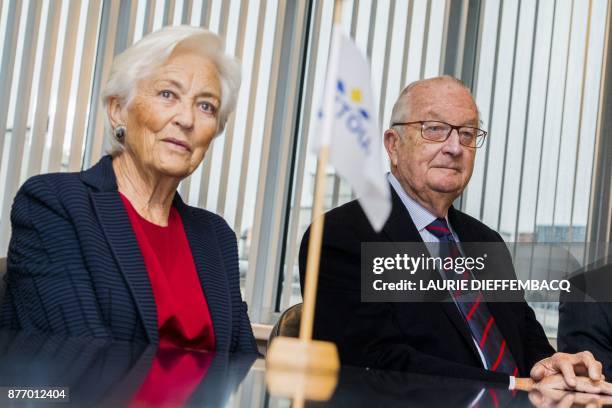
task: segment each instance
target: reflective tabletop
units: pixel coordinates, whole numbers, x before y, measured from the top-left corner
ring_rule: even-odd
[[[411,406],[436,407],[571,406],[592,403],[596,406],[608,401],[596,397],[559,391],[525,393],[509,390],[503,385],[401,372],[377,370],[346,366],[333,378],[311,378],[295,377],[295,373],[266,371],[264,359],[255,355],[231,354],[227,355],[168,348],[158,348],[145,344],[121,342],[107,342],[95,340],[4,331],[0,333],[0,406],[57,406],[150,407],[154,406],[175,407],[187,406],[212,407],[377,407]]]

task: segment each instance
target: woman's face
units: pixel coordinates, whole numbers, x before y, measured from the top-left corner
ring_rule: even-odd
[[[193,172],[201,162],[218,128],[218,111],[220,107],[221,89],[218,71],[211,60],[191,51],[177,47],[166,62],[137,84],[136,93],[128,107],[122,110],[121,115],[127,128],[124,144],[126,151],[132,154],[142,167],[159,175],[181,178],[185,178]]]

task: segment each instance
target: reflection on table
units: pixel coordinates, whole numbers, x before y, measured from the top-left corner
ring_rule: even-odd
[[[302,405],[312,407],[391,407],[400,406],[433,407],[578,406],[585,405],[598,406],[612,401],[601,397],[553,390],[527,393],[507,390],[503,386],[461,379],[344,366],[334,382],[335,386],[327,401],[294,400],[286,395],[272,395],[266,383],[265,362],[254,355],[224,355],[177,349],[161,348],[139,343],[109,342],[87,339],[0,331],[0,387],[32,388],[69,387],[70,402],[58,406],[147,407],[159,406],[168,407],[298,407]],[[12,400],[10,406],[43,406],[42,401]],[[0,406],[9,405],[5,395],[0,395]]]
[[[30,387],[35,388],[68,387],[71,406],[111,406],[116,407],[129,406],[133,407],[150,406],[203,406],[217,407],[224,406],[237,387],[241,383],[257,356],[236,354],[228,355],[168,348],[160,349],[146,344],[121,342],[110,342],[87,339],[14,332],[0,332],[0,386],[16,388]],[[4,405],[7,401],[4,394],[0,399],[0,405]]]

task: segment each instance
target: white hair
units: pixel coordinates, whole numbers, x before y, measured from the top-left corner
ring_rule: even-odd
[[[106,133],[110,139],[111,148],[109,152],[113,156],[123,151],[123,146],[115,137],[108,113],[108,106],[112,98],[117,98],[125,107],[129,104],[135,92],[138,81],[147,76],[154,70],[164,64],[177,45],[181,45],[203,55],[211,60],[218,70],[221,89],[221,101],[218,117],[217,135],[223,131],[228,117],[234,109],[236,104],[241,80],[241,70],[239,61],[234,57],[224,53],[224,44],[222,39],[217,35],[205,29],[183,25],[184,26],[166,27],[147,35],[115,57],[111,69],[110,75],[102,94],[102,101],[107,114],[105,120]]]

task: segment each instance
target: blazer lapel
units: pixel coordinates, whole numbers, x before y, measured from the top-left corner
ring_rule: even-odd
[[[408,211],[394,189],[391,186],[392,200],[392,210],[388,220],[383,228],[383,232],[390,241],[395,242],[418,242],[423,243],[422,237],[416,228]],[[477,360],[481,361],[480,356],[476,348],[470,331],[463,317],[454,303],[450,301],[439,301],[431,304],[437,304],[444,312],[464,339]],[[423,249],[427,252],[427,247]]]
[[[111,250],[134,298],[139,313],[142,320],[150,342],[154,343],[158,342],[157,312],[154,297],[147,270],[133,229],[118,191],[107,191],[103,192],[94,192],[90,193],[94,209]]]
[[[118,191],[115,174],[112,165],[112,157],[107,155],[91,168],[80,173],[82,181],[92,187],[90,195],[94,210],[113,255],[133,297],[139,314],[150,342],[157,343],[159,339],[158,334],[156,305],[145,264],[128,216]]]
[[[191,248],[193,258],[212,319],[216,342],[216,352],[225,352],[229,350],[232,324],[231,318],[232,314],[228,283],[226,277],[226,273],[221,254],[220,248],[214,228],[204,212],[195,212],[189,207],[184,204],[177,192],[174,200],[174,204],[182,218],[185,232]]]

